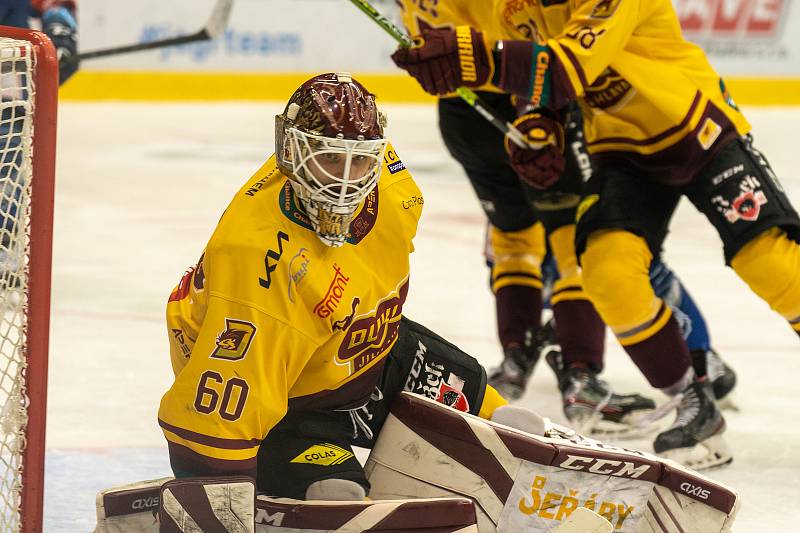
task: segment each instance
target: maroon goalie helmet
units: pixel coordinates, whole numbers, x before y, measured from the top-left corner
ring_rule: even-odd
[[[375,103],[374,96],[347,73],[327,73],[315,77],[305,82],[291,97],[283,113],[276,117],[276,158],[278,166],[291,180],[294,190],[320,239],[329,246],[342,246],[348,237],[350,223],[362,201],[377,184],[387,143],[383,134],[384,120]]]

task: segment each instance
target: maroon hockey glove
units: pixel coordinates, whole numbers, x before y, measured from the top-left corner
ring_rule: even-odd
[[[418,81],[426,92],[436,95],[452,93],[458,86],[477,87],[489,82],[492,70],[492,63],[481,33],[468,26],[460,26],[455,29],[440,29],[424,30],[415,40],[415,45],[411,47],[401,47],[391,56],[396,65],[405,70]]]
[[[506,149],[509,155],[511,166],[523,182],[537,189],[545,189],[557,181],[565,169],[564,144],[564,133],[563,126],[554,120],[536,113],[530,113],[517,118],[513,124],[523,135],[533,143],[547,143],[544,147],[539,149],[529,148],[521,148],[506,136],[505,143]]]

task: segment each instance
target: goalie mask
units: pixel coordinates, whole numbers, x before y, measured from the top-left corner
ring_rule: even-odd
[[[276,158],[279,169],[290,178],[294,190],[320,239],[328,246],[341,246],[348,237],[350,224],[360,204],[376,185],[380,174],[387,141],[383,137],[383,124],[373,96],[347,73],[330,73],[317,76],[307,81],[293,94],[282,115],[276,116]]]

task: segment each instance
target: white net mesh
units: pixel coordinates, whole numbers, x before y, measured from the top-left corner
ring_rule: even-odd
[[[25,445],[25,429],[27,422],[27,400],[24,376],[26,371],[24,344],[27,312],[26,281],[27,260],[29,247],[30,191],[32,179],[32,154],[34,89],[32,74],[34,55],[29,42],[0,37],[0,532],[20,532],[20,504],[22,489],[22,451]]]

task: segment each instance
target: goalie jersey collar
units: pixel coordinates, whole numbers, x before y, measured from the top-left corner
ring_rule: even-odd
[[[379,195],[377,186],[366,197],[360,210],[351,222],[349,235],[345,242],[355,245],[359,243],[373,228],[377,220]],[[312,224],[305,213],[298,204],[290,182],[287,178],[281,189],[279,197],[279,205],[284,216],[294,223],[309,230],[314,231]]]

